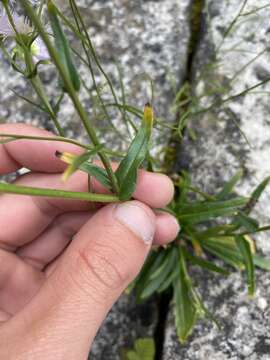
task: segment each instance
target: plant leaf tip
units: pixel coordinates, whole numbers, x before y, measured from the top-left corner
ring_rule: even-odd
[[[154,119],[154,114],[153,109],[150,103],[148,103],[150,102],[146,103],[144,109],[144,113],[143,120],[146,125],[152,127]]]

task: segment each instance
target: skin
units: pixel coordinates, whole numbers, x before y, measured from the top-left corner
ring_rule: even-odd
[[[0,358],[21,360],[42,359],[87,359],[92,342],[101,324],[108,312],[127,286],[138,274],[152,246],[165,245],[175,238],[179,229],[176,221],[171,215],[154,211],[154,209],[164,207],[173,199],[173,185],[169,178],[161,174],[155,174],[140,170],[134,201],[128,203],[144,212],[147,225],[155,226],[153,243],[145,244],[137,234],[115,217],[115,204],[104,205],[68,200],[40,198],[25,196],[1,194],[0,206]],[[20,140],[0,146],[0,174],[7,174],[24,167],[29,168],[31,172],[17,179],[16,183],[29,186],[60,188],[77,191],[87,191],[87,176],[81,172],[76,172],[65,184],[61,180],[61,175],[66,165],[54,156],[56,150],[80,153],[80,149],[74,145],[43,141]],[[46,131],[25,125],[0,125],[0,133],[26,134],[36,136],[53,136]],[[94,179],[92,185],[93,191],[101,193],[106,192]]]

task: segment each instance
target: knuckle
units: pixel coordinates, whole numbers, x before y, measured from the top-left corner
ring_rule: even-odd
[[[65,221],[65,216],[63,215],[59,215],[61,216],[56,217],[53,223],[53,226],[59,228],[61,232],[64,236],[68,238],[73,238],[71,237],[75,234],[75,230],[73,227],[69,222]]]
[[[91,243],[90,245],[77,251],[76,257],[74,262],[75,268],[75,272],[78,276],[73,275],[73,279],[78,278],[75,280],[82,290],[92,297],[101,299],[110,291],[122,291],[127,285],[136,275],[136,271],[125,259],[125,257],[122,250],[113,246]]]
[[[91,245],[91,249],[86,248],[79,252],[79,260],[82,266],[88,274],[90,272],[99,285],[102,285],[104,288],[115,289],[122,287],[129,275],[124,266],[121,260],[121,256],[119,252],[114,247],[104,246],[97,244]]]

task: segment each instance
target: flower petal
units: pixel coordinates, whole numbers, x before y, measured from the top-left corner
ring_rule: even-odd
[[[0,17],[0,34],[5,36],[6,37],[15,37],[16,34],[6,14],[2,14]],[[13,13],[12,17],[17,31],[23,34],[27,34],[31,32],[31,28],[25,21],[24,17],[17,15],[19,14]]]
[[[40,37],[37,37],[32,44],[31,49],[32,54],[35,60],[35,62],[41,61],[45,61],[50,60],[50,56],[46,47],[46,46],[43,41]]]

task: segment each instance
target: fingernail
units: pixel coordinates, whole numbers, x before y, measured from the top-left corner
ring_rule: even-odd
[[[115,211],[115,218],[124,225],[137,236],[142,239],[144,243],[148,245],[152,243],[154,237],[155,231],[155,220],[148,212],[148,211],[141,206],[136,204],[135,202],[125,202],[127,203],[117,204]]]
[[[175,223],[177,231],[176,230],[177,234],[181,231],[181,226],[178,220],[174,217],[173,216],[173,220]]]

